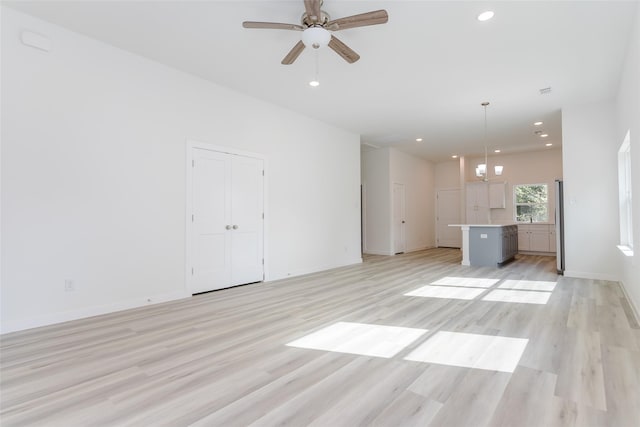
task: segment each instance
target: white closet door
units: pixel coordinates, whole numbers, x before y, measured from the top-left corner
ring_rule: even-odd
[[[232,156],[232,165],[231,216],[233,224],[231,244],[232,279],[233,285],[255,282],[263,280],[263,160],[239,156]]]
[[[405,249],[405,189],[403,184],[395,183],[393,185],[393,218],[394,240],[394,254],[404,253]]]
[[[437,193],[437,230],[438,234],[437,239],[437,247],[451,247],[460,248],[462,241],[462,234],[459,227],[449,227],[449,224],[460,224],[460,190],[455,189],[451,190],[439,190]]]
[[[193,196],[192,253],[192,269],[191,292],[195,293],[219,289],[230,285],[232,276],[231,251],[232,244],[231,237],[231,229],[227,229],[231,224],[231,164],[227,155],[217,152],[199,149],[193,149]]]
[[[192,275],[190,286],[192,293],[204,292],[241,284],[263,281],[263,222],[263,160],[202,149],[193,148],[192,199],[193,212],[191,232],[191,247],[190,260],[192,268]]]

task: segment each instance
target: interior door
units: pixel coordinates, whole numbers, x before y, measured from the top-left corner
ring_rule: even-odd
[[[404,184],[394,183],[393,192],[393,208],[394,242],[394,254],[404,253],[405,249],[405,189]]]
[[[226,154],[202,149],[193,149],[192,200],[193,211],[192,216],[192,242],[191,259],[192,269],[191,292],[196,293],[218,289],[228,286],[231,281],[231,233],[227,226],[231,225],[231,164]]]
[[[263,280],[263,160],[239,156],[232,156],[231,181],[232,185],[231,198],[231,245],[232,285],[250,283]]]
[[[192,181],[192,215],[190,263],[192,267],[190,285],[192,293],[204,292],[263,280],[264,267],[263,262],[264,217],[263,202],[263,161],[259,159],[235,155],[197,148],[193,148]]]
[[[460,189],[453,189],[451,190],[439,190],[437,193],[437,215],[436,219],[437,225],[437,247],[447,247],[460,248],[462,243],[462,233],[459,227],[449,227],[449,224],[461,224],[460,213]]]

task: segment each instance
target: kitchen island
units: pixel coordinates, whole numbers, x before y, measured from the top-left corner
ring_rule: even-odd
[[[518,234],[517,225],[513,224],[451,224],[450,227],[460,227],[462,232],[462,265],[481,266],[497,266],[514,258],[518,250]]]

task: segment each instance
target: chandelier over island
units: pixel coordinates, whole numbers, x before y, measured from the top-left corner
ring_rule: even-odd
[[[485,182],[489,180],[488,167],[487,137],[487,107],[491,104],[488,102],[484,102],[480,104],[484,107],[484,146],[485,160],[483,164],[477,165],[475,171],[478,178]],[[494,172],[496,176],[500,176],[503,171],[503,165],[494,165]]]

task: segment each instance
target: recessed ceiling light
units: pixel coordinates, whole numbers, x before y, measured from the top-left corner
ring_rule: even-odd
[[[480,13],[477,17],[477,19],[480,21],[485,21],[489,20],[494,17],[494,12],[492,11],[487,11]]]
[[[313,87],[318,87],[320,85],[319,81],[315,80],[313,80],[309,82],[309,85]]]
[[[546,143],[545,146],[549,147],[553,145],[552,143]]]
[[[422,142],[424,140],[421,138],[416,138],[417,143],[418,142]]]
[[[540,137],[544,138],[548,137],[548,134],[541,134]]]
[[[455,159],[458,158],[458,155],[452,155],[451,157]]]
[[[499,153],[502,151],[499,149],[494,150],[495,153]]]
[[[542,121],[538,121],[534,123],[535,126],[539,126],[543,124],[543,123]]]

